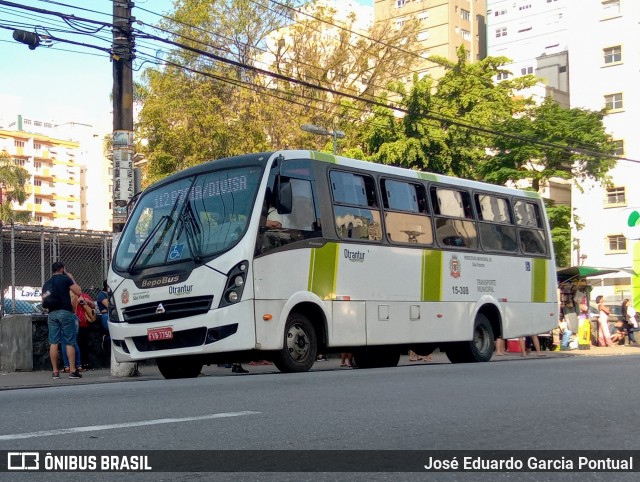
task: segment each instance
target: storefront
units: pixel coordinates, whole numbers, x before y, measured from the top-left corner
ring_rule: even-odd
[[[618,272],[618,269],[597,268],[584,266],[578,266],[561,269],[557,271],[559,292],[560,314],[567,323],[569,328],[574,334],[578,334],[580,329],[579,322],[580,315],[588,321],[590,326],[590,333],[589,340],[593,345],[594,333],[597,333],[597,310],[594,315],[592,305],[592,291],[593,287],[590,281],[592,277],[597,277]]]

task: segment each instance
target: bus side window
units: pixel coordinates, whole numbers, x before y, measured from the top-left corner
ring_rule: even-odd
[[[516,220],[518,227],[520,248],[523,253],[543,255],[547,253],[547,241],[543,230],[542,219],[539,206],[533,202],[521,200],[517,200],[514,205],[514,209],[516,214]]]
[[[371,176],[334,170],[330,172],[331,187],[333,198],[335,222],[336,231],[339,237],[345,239],[382,241],[382,233],[381,214],[378,207],[375,184]]]
[[[528,229],[520,229],[519,233],[520,237],[521,248],[523,252],[529,254],[545,254],[544,242],[541,238],[541,236],[537,231]]]
[[[424,185],[388,179],[381,179],[381,189],[385,214],[385,228],[388,237],[392,242],[425,245],[430,245],[434,242],[430,217],[423,215],[427,213],[426,193]]]
[[[479,219],[479,229],[480,241],[484,249],[492,251],[503,251],[514,252],[518,250],[518,245],[516,241],[516,236],[515,227],[512,222],[509,207],[509,202],[507,199],[488,194],[476,194],[475,197],[477,211]]]
[[[312,184],[309,180],[295,179],[291,179],[292,193],[292,212],[288,216],[288,223],[285,227],[302,231],[313,231],[317,229],[318,225],[315,213],[316,212],[313,194]]]
[[[464,247],[475,249],[477,246],[477,233],[476,224],[473,220],[473,212],[468,191],[463,191],[432,186],[431,191],[432,201],[434,201],[434,214],[441,216],[436,218],[436,236],[438,243],[442,246]]]

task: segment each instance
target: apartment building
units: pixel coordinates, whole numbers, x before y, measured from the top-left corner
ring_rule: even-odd
[[[616,154],[623,157],[610,173],[612,182],[610,186],[596,184],[587,186],[584,192],[574,188],[573,194],[574,212],[585,225],[583,229],[572,233],[577,247],[574,260],[590,265],[627,269],[631,275],[620,273],[610,275],[594,288],[594,294],[604,294],[611,301],[621,301],[624,297],[633,298],[637,308],[640,303],[640,264],[640,242],[624,237],[630,211],[640,209],[640,138],[637,125],[640,120],[640,93],[637,87],[640,83],[640,46],[637,41],[640,36],[640,2],[633,0],[584,0],[568,3],[567,12],[571,72],[570,79],[571,106],[595,110],[606,109],[605,126],[617,145]]]
[[[540,103],[547,97],[551,97],[565,107],[570,108],[569,63],[569,34],[566,19],[566,0],[487,0],[487,52],[490,57],[506,57],[512,61],[504,66],[504,72],[496,78],[496,82],[526,75],[534,75],[542,80],[537,85],[523,92],[523,96],[531,96]],[[540,191],[541,196],[562,204],[571,204],[571,196],[572,182],[558,178],[550,180]],[[517,187],[529,187],[524,181]]]
[[[498,80],[532,74],[544,80],[543,97],[550,96],[568,107],[569,79],[568,47],[569,35],[566,13],[566,0],[488,0],[487,11],[487,30],[488,54],[493,57],[507,57],[513,61],[504,68],[510,73],[504,73]],[[537,90],[533,95],[540,95]]]
[[[60,125],[18,115],[15,120],[8,123],[5,128],[0,128],[0,152],[6,152],[16,164],[26,169],[31,177],[26,186],[27,201],[19,206],[14,200],[13,208],[17,211],[28,211],[31,215],[31,224],[59,228],[89,230],[111,230],[111,167],[105,152],[105,141],[97,136],[88,135],[88,127],[72,123]]]
[[[374,0],[374,22],[382,22],[391,21],[399,30],[409,19],[416,18],[420,23],[418,39],[421,43],[421,55],[425,60],[415,68],[420,77],[427,75],[437,79],[444,74],[445,69],[425,59],[432,55],[437,55],[453,60],[457,59],[456,51],[460,45],[464,45],[468,53],[468,61],[475,61],[486,57],[486,0]],[[411,81],[410,74],[405,81]]]
[[[543,79],[543,87],[537,94],[542,97],[550,95],[566,106],[597,111],[606,109],[605,127],[617,144],[616,154],[628,159],[619,161],[610,173],[612,184],[608,186],[597,183],[571,184],[570,200],[574,215],[572,264],[614,268],[623,270],[591,282],[595,285],[592,295],[603,294],[612,302],[620,302],[623,297],[634,298],[636,305],[640,304],[640,278],[634,274],[640,272],[640,242],[624,237],[629,211],[640,207],[640,192],[635,181],[640,173],[640,142],[635,125],[640,116],[640,95],[636,87],[640,81],[640,48],[637,42],[640,32],[640,2],[629,0],[489,0],[487,9],[488,27],[488,51],[491,56],[505,55],[514,61],[508,67],[514,77],[531,73]]]

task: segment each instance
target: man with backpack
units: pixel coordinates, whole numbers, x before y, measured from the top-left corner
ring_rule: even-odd
[[[45,283],[42,290],[42,306],[48,310],[48,322],[51,364],[53,369],[52,378],[56,379],[60,378],[58,364],[59,346],[63,338],[66,344],[66,351],[71,369],[76,368],[75,355],[75,348],[77,337],[76,315],[72,304],[70,291],[80,297],[83,291],[70,274],[66,273],[64,263],[57,261],[52,264],[52,276]],[[82,375],[76,370],[69,373],[69,379],[79,379]]]

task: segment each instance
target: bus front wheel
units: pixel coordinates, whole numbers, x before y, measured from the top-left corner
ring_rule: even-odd
[[[274,365],[282,372],[288,373],[297,372],[302,372],[310,370],[316,360],[317,352],[317,338],[313,326],[307,317],[299,313],[292,313],[289,317],[285,326],[284,335],[284,345],[282,349],[276,352],[273,361]]]
[[[193,378],[197,377],[201,372],[203,365],[204,364],[194,357],[169,357],[165,358],[157,358],[156,363],[160,372],[165,379],[170,379]]]
[[[493,354],[494,345],[493,332],[490,322],[483,314],[478,314],[475,321],[474,326],[473,339],[470,341],[449,343],[446,349],[446,354],[448,359],[453,363],[485,362],[490,360]]]

